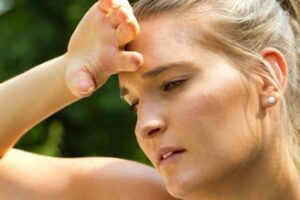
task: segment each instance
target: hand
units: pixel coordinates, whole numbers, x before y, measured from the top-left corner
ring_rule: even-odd
[[[99,0],[85,15],[74,32],[71,38],[68,46],[68,50],[65,56],[67,61],[66,78],[67,85],[72,93],[79,97],[87,96],[91,94],[99,87],[104,84],[110,75],[123,71],[134,71],[143,63],[143,58],[141,54],[137,52],[129,52],[123,50],[124,45],[132,41],[137,35],[139,31],[139,26],[135,17],[134,17],[132,9],[127,0]]]

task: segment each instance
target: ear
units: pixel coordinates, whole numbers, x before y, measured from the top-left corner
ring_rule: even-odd
[[[284,91],[286,87],[287,83],[287,80],[288,68],[286,60],[283,54],[278,50],[274,48],[269,47],[262,50],[260,53],[265,62],[266,68],[266,69],[272,76],[273,81],[268,80],[264,80],[264,84],[261,90],[261,102],[263,107],[266,108],[272,107],[280,101],[281,95]],[[279,84],[277,88],[273,83],[276,82]]]

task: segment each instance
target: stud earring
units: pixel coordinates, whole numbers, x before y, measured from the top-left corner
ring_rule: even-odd
[[[274,96],[270,96],[269,98],[268,96],[267,103],[270,105],[272,105],[276,103],[276,98]]]

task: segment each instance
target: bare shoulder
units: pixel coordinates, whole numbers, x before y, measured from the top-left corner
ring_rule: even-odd
[[[173,199],[166,191],[163,183],[159,176],[153,168],[133,161],[111,158],[74,158],[70,159],[62,158],[55,158],[33,154],[17,150],[11,150],[0,160],[0,187],[1,199],[6,200],[30,200],[38,199],[51,200],[58,200],[95,199],[99,200],[103,199],[124,200],[128,199],[133,200],[154,200],[169,200]]]

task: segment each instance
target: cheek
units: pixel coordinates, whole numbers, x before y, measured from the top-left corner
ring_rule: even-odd
[[[202,87],[200,84],[192,90],[186,92],[178,99],[176,107],[171,110],[177,110],[177,113],[172,113],[171,116],[179,116],[174,118],[172,124],[178,125],[174,128],[180,132],[179,136],[191,150],[193,152],[196,159],[203,167],[203,160],[209,168],[217,170],[213,173],[219,173],[216,171],[230,170],[234,170],[233,166],[238,167],[249,161],[259,147],[256,116],[257,111],[251,104],[252,100],[248,98],[248,93],[243,84],[236,81],[223,81],[221,84],[216,83],[209,86]]]
[[[153,154],[153,152],[151,152],[155,148],[155,144],[154,144],[153,140],[148,140],[142,139],[136,136],[137,141],[139,146],[147,157],[151,162],[153,165],[154,166],[156,165],[154,161],[154,160],[150,159],[154,156],[152,155],[151,157],[151,153]]]

